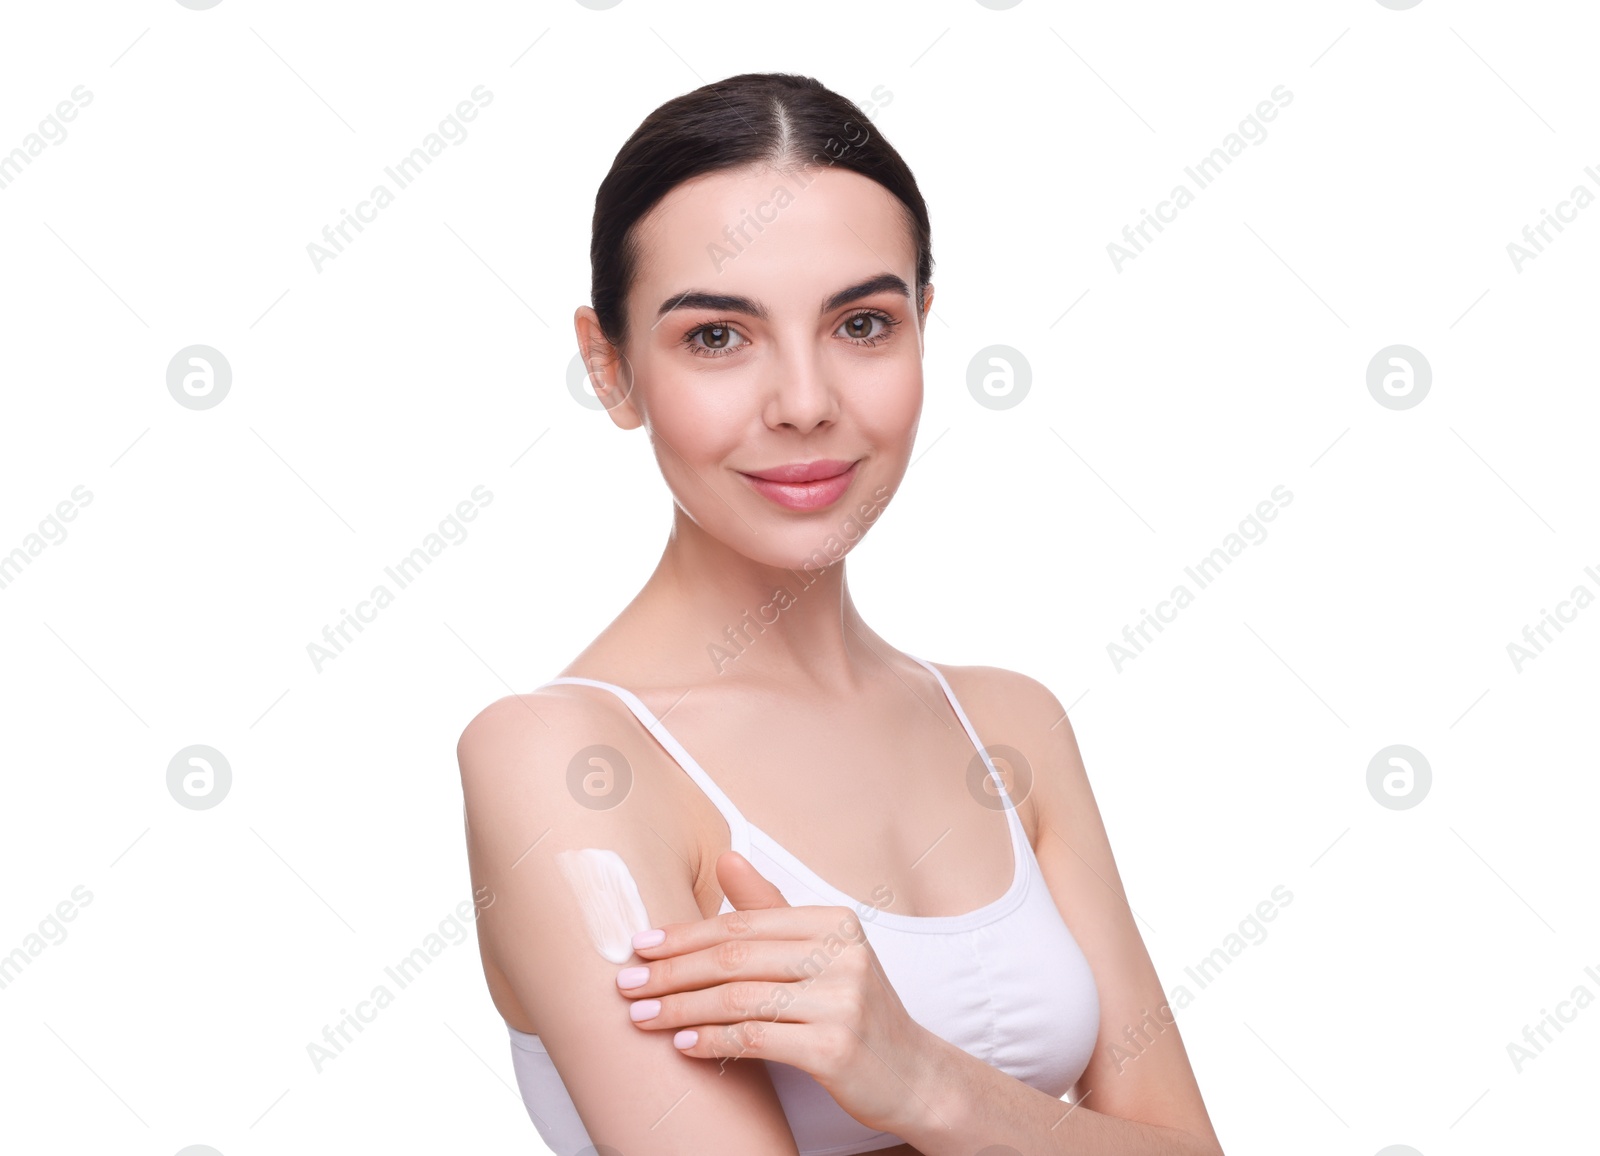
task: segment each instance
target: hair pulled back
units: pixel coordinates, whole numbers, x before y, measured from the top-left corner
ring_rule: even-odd
[[[711,83],[665,102],[649,114],[622,146],[597,191],[591,234],[591,302],[607,340],[619,347],[628,339],[625,300],[642,256],[635,224],[675,186],[702,174],[760,163],[784,171],[808,167],[835,167],[853,171],[879,183],[900,201],[917,251],[916,304],[920,311],[923,291],[932,276],[931,232],[927,207],[908,166],[856,104],[810,77],[786,73],[745,73]]]

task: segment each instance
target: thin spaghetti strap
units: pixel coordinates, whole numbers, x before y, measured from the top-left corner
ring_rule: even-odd
[[[1005,809],[1015,814],[1016,808],[1006,789],[1003,777],[995,765],[943,673],[931,663],[915,655],[906,654],[931,672],[937,679],[948,701],[970,740],[982,759],[1001,796],[1005,801]]]
[[[698,762],[635,693],[617,684],[578,676],[565,676],[549,680],[533,689],[538,690],[552,685],[573,684],[585,685],[607,690],[619,698],[709,798],[723,816],[729,827],[732,849],[749,858],[749,822]]]

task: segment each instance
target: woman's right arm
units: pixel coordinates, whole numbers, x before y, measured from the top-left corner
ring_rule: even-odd
[[[580,749],[598,743],[644,755],[642,734],[620,725],[614,714],[576,696],[538,692],[497,700],[468,723],[458,744],[474,895],[486,887],[492,900],[476,921],[480,941],[535,1024],[593,1142],[632,1156],[734,1152],[756,1156],[797,1156],[798,1150],[764,1065],[751,1060],[720,1063],[679,1054],[666,1032],[645,1032],[632,1023],[615,978],[621,967],[645,962],[635,954],[620,965],[600,956],[587,931],[578,901],[556,855],[585,848],[609,849],[619,855],[635,881],[652,926],[702,919],[686,849],[669,841],[673,825],[663,821],[658,785],[637,778],[615,806],[583,805],[569,789],[568,764]]]

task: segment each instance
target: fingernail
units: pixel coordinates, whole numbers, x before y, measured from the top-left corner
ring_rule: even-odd
[[[635,1023],[653,1018],[659,1013],[661,1002],[656,999],[649,999],[635,1002],[630,1005],[630,1017]]]
[[[681,1049],[692,1047],[697,1042],[698,1036],[698,1031],[685,1029],[676,1033],[673,1039],[674,1045]]]
[[[647,948],[659,945],[664,941],[666,933],[661,929],[652,929],[634,934],[631,945],[635,948]]]
[[[649,968],[645,966],[632,966],[621,970],[617,976],[618,987],[625,989],[635,988],[644,984],[649,979]]]

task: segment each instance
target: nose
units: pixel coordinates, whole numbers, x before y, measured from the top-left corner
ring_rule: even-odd
[[[789,427],[801,433],[807,433],[822,423],[837,420],[840,402],[837,386],[818,352],[806,347],[795,346],[773,362],[773,376],[768,393],[765,418],[768,425],[774,428]]]

